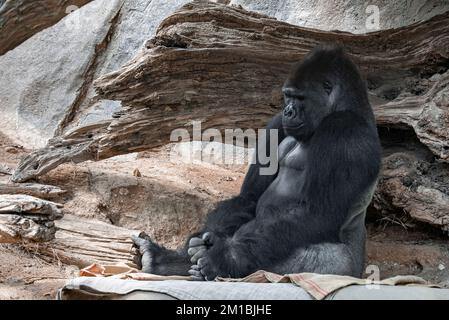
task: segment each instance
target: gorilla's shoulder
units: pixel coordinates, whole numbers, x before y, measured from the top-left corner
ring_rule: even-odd
[[[325,131],[328,133],[335,134],[333,138],[343,137],[347,138],[354,135],[372,134],[376,132],[375,125],[372,120],[368,117],[364,116],[357,112],[350,110],[345,110],[343,111],[337,111],[332,113],[325,118],[324,118],[317,131]]]

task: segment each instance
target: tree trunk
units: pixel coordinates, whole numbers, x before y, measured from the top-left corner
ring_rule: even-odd
[[[62,205],[33,197],[25,195],[0,195],[0,243],[16,243],[24,241],[43,242],[53,240],[56,230],[54,220],[62,218]]]
[[[122,101],[123,110],[115,115],[113,120],[78,129],[51,140],[46,148],[37,151],[22,161],[13,176],[14,181],[25,181],[43,174],[64,162],[73,161],[100,160],[117,155],[149,149],[168,143],[173,129],[185,128],[191,131],[192,120],[201,120],[203,130],[210,128],[261,128],[282,106],[281,86],[293,64],[299,61],[317,44],[325,42],[340,42],[360,68],[367,81],[370,99],[375,111],[384,148],[387,167],[380,181],[373,206],[382,211],[404,210],[417,219],[448,230],[449,223],[449,177],[448,173],[449,151],[449,12],[427,21],[402,28],[357,35],[341,32],[328,32],[294,26],[236,7],[201,1],[196,1],[188,4],[162,22],[156,35],[136,57],[117,71],[104,76],[94,83],[101,98]],[[410,161],[392,167],[390,161],[406,157]],[[420,170],[424,166],[433,166],[434,170]]]
[[[0,1],[0,55],[4,54],[8,51],[13,49],[37,33],[55,24],[74,9],[83,6],[92,0],[13,0],[7,0],[5,1]]]
[[[34,244],[30,243],[26,244],[27,247],[44,255],[70,265],[75,265],[81,268],[85,267],[93,263],[110,264],[124,263],[132,267],[136,267],[132,260],[131,248],[133,244],[131,238],[132,235],[139,235],[140,232],[119,227],[106,223],[102,222],[70,215],[65,215],[64,219],[57,221],[56,224],[57,231],[54,240],[50,242]]]
[[[18,194],[27,195],[39,198],[48,199],[56,198],[66,193],[66,191],[58,187],[54,186],[38,184],[30,183],[17,184],[13,183],[9,183],[5,184],[0,184],[0,194]]]

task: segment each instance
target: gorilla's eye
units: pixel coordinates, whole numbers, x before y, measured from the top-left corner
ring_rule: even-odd
[[[289,87],[287,87],[282,89],[285,98],[290,99],[304,100],[304,96],[302,92],[299,90],[295,88]]]
[[[323,87],[324,89],[328,95],[332,92],[333,86],[331,82],[327,80],[325,82],[324,80]]]

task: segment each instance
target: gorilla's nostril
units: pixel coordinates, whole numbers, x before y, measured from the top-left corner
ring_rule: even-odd
[[[288,118],[292,118],[295,117],[295,113],[294,108],[290,105],[288,105],[284,110],[284,116]]]

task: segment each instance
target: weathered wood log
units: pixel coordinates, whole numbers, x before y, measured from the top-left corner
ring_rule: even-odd
[[[1,1],[0,10],[0,56],[8,51],[13,49],[35,34],[55,24],[70,12],[69,6],[74,6],[81,7],[92,0],[8,0]]]
[[[0,214],[0,243],[19,243],[24,241],[39,242],[45,242],[54,239],[56,231],[54,222],[38,216],[26,216],[7,214]]]
[[[67,191],[55,186],[46,185],[34,183],[24,183],[20,184],[12,183],[8,183],[6,184],[0,184],[0,195],[5,194],[20,194],[27,195],[39,198],[48,199],[55,198],[67,193]]]
[[[373,205],[379,212],[387,214],[390,212],[399,211],[402,209],[415,219],[441,228],[445,231],[449,231],[449,197],[447,196],[449,189],[449,174],[448,165],[436,162],[429,162],[419,158],[415,153],[407,152],[397,152],[385,158],[383,162],[383,173],[379,181],[379,184],[373,200]]]
[[[111,121],[106,121],[100,123],[83,127],[77,128],[61,137],[57,137],[50,140],[47,147],[38,150],[27,156],[20,162],[11,179],[13,182],[23,182],[39,176],[48,172],[63,163],[69,162],[78,163],[90,160],[96,160],[98,146],[96,142],[99,137],[106,134]]]
[[[2,164],[0,164],[0,174],[8,175],[12,175],[14,171],[14,170],[6,165]]]
[[[52,202],[25,195],[0,195],[0,243],[15,243],[25,241],[41,242],[45,241],[49,241],[53,239],[56,231],[55,225],[53,221],[62,217],[62,205]]]
[[[360,35],[340,32],[327,32],[293,26],[265,16],[234,7],[201,1],[196,1],[188,4],[162,22],[156,35],[136,57],[117,71],[104,76],[95,82],[100,98],[122,101],[123,109],[111,122],[80,129],[50,141],[47,147],[32,154],[22,161],[12,178],[15,181],[25,181],[36,177],[67,161],[99,160],[121,154],[144,150],[168,143],[172,130],[178,128],[191,129],[191,120],[201,120],[203,130],[210,128],[224,129],[229,128],[262,128],[273,114],[279,111],[282,104],[281,86],[291,67],[316,45],[323,42],[340,42],[360,68],[367,81],[370,98],[380,127],[397,128],[413,132],[418,141],[432,152],[432,157],[426,160],[449,162],[449,12],[435,17],[428,21],[401,28]],[[444,180],[432,184],[431,188],[443,189],[439,203],[438,219],[426,219],[440,222],[440,216],[448,214],[449,210],[446,201],[449,197]],[[407,210],[408,204],[398,204],[399,208]]]
[[[49,220],[55,220],[61,218],[63,214],[61,209],[63,205],[45,200],[26,195],[0,195],[0,214],[11,214],[9,213],[18,214],[39,215],[44,216]]]
[[[131,230],[114,226],[110,224],[102,222],[70,215],[66,215],[62,220],[56,221],[57,232],[53,241],[47,243],[27,244],[25,245],[39,253],[49,257],[54,258],[64,263],[75,265],[82,268],[94,263],[109,264],[124,263],[132,267],[136,267],[132,260],[131,250],[132,246],[131,235],[140,235],[140,231]]]

